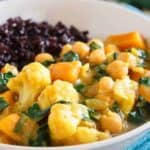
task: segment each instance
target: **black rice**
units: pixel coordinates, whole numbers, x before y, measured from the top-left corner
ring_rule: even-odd
[[[20,70],[25,64],[27,64],[33,61],[36,54],[43,52],[47,52],[52,54],[56,56],[59,55],[61,49],[64,44],[69,43],[76,41],[80,41],[87,42],[88,40],[88,31],[81,31],[77,29],[77,28],[73,26],[67,27],[61,22],[59,22],[55,25],[53,26],[47,22],[35,22],[30,19],[25,20],[19,17],[15,18],[12,18],[8,19],[5,23],[0,26],[0,67],[2,67],[7,63],[13,64],[17,66]]]

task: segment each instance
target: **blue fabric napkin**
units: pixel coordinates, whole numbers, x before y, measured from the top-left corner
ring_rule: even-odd
[[[128,146],[125,150],[150,150],[150,131],[147,132],[141,137],[132,144]]]

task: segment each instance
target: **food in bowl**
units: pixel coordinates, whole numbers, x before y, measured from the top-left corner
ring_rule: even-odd
[[[149,50],[143,37],[137,32],[132,32],[108,36],[104,42],[99,39],[95,38],[89,40],[85,33],[85,41],[83,40],[72,41],[63,45],[60,51],[61,52],[54,56],[54,51],[41,51],[35,55],[33,61],[29,62],[19,68],[11,63],[7,63],[1,68],[0,79],[0,135],[1,133],[0,142],[3,143],[33,146],[49,146],[72,145],[88,143],[104,140],[125,132],[131,129],[131,125],[135,125],[135,127],[148,120],[150,109],[150,97],[149,93],[150,89]]]

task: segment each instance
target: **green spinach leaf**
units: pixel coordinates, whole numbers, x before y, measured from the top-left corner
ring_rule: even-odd
[[[108,64],[105,63],[101,64],[97,66],[94,68],[95,74],[95,78],[99,80],[101,78],[104,76],[107,76],[108,74],[106,70],[107,65]]]
[[[78,83],[74,85],[74,89],[75,88],[77,92],[82,93],[84,91],[85,87],[86,86],[82,83]]]
[[[90,42],[92,43],[88,46],[90,46],[90,50],[102,49],[101,48],[101,46],[97,44],[97,43],[93,41],[94,42]]]
[[[10,78],[11,78],[15,76],[10,72],[6,73],[0,73],[0,92],[3,92],[7,90],[8,88],[7,89],[7,84]]]
[[[34,139],[30,139],[30,143],[29,141],[30,145],[31,146],[48,146],[50,142],[50,138],[48,126],[47,124],[44,124],[40,126],[37,132],[37,137]]]
[[[98,121],[100,118],[100,113],[94,110],[95,109],[90,109],[89,107],[88,111],[90,119],[94,121]]]
[[[78,54],[72,51],[70,51],[66,53],[63,55],[63,61],[70,62],[74,61],[79,60],[79,58]]]
[[[48,67],[52,64],[55,63],[55,60],[47,60],[43,62],[42,61],[42,65],[46,66],[44,67]]]
[[[0,111],[2,111],[6,108],[7,108],[9,104],[8,105],[8,101],[7,103],[3,97],[0,97]]]
[[[139,84],[147,85],[145,86],[150,86],[150,77],[142,77],[141,79],[140,77]]]
[[[111,108],[112,110],[113,111],[117,113],[121,112],[120,111],[120,108],[118,104],[118,103],[115,102],[112,106]]]
[[[36,121],[40,121],[41,120],[46,116],[47,116],[50,110],[50,108],[48,108],[45,110],[41,110],[40,106],[38,106],[40,105],[36,103],[32,105],[28,110],[26,114],[31,118]]]

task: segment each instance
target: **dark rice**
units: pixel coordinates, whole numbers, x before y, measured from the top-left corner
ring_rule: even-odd
[[[38,23],[33,21],[29,19],[27,20],[23,20],[22,18],[18,17],[16,18],[11,18],[7,20],[4,24],[0,26],[0,67],[2,67],[7,63],[13,64],[17,66],[20,70],[25,64],[27,64],[33,61],[36,54],[43,52],[47,52],[57,56],[58,55],[59,55],[61,49],[64,44],[69,43],[76,41],[80,41],[87,42],[88,40],[88,31],[81,31],[77,29],[77,28],[73,26],[67,27],[61,22],[59,22],[54,26],[51,25],[46,22],[40,22]]]

